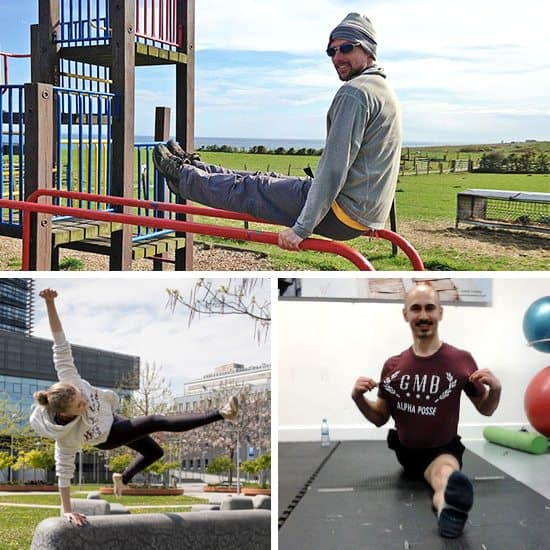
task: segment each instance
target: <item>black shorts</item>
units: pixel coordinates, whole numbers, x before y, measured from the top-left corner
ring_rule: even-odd
[[[399,440],[396,430],[390,428],[387,438],[388,447],[394,451],[399,462],[403,466],[406,475],[410,477],[423,479],[426,468],[439,456],[443,454],[449,454],[455,457],[462,469],[462,458],[465,448],[458,435],[448,443],[442,446],[430,448],[424,448],[416,449],[404,447]]]

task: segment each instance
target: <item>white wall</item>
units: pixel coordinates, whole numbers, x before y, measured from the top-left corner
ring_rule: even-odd
[[[277,314],[277,343],[279,386],[279,441],[319,440],[321,418],[328,417],[332,439],[376,439],[385,437],[387,426],[377,429],[366,421],[356,408],[350,397],[352,386],[358,376],[363,375],[378,379],[385,360],[411,345],[410,329],[403,319],[400,304],[291,301],[280,300]],[[517,278],[494,278],[492,307],[445,306],[439,332],[443,341],[471,352],[479,367],[492,369],[502,382],[503,390],[499,409],[489,418],[481,416],[463,394],[459,433],[466,439],[481,438],[484,425],[528,426],[528,422],[523,409],[523,394],[528,383],[539,370],[550,364],[550,356],[528,347],[523,336],[522,323],[524,312],[534,300],[550,294],[550,277],[522,277],[518,274]]]

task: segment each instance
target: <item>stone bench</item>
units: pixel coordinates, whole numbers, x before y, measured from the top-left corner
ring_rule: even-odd
[[[270,511],[262,509],[243,510],[211,511],[180,513],[164,513],[129,515],[105,515],[89,517],[87,526],[81,527],[73,526],[63,518],[49,518],[39,523],[35,530],[30,550],[95,550],[99,548],[115,548],[119,550],[147,550],[151,549],[174,550],[198,549],[205,550],[268,550],[270,546]]]

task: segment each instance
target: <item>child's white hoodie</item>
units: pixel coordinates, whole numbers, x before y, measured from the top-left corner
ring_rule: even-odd
[[[30,424],[40,436],[47,437],[55,439],[55,454],[56,472],[60,488],[69,486],[75,470],[75,456],[84,443],[95,445],[102,443],[106,440],[113,422],[113,415],[119,405],[119,398],[115,392],[96,388],[81,378],[74,364],[70,343],[66,339],[63,332],[57,332],[52,335],[54,340],[53,351],[54,365],[60,382],[71,384],[78,388],[88,401],[88,407],[85,412],[66,425],[56,424],[47,411],[45,407],[37,405],[31,414]]]

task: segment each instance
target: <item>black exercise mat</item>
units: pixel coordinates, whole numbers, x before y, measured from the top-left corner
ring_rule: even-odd
[[[540,550],[548,547],[550,536],[550,501],[467,450],[464,456],[464,471],[473,481],[475,493],[474,505],[463,535],[457,539],[452,540],[439,538],[435,516],[431,508],[431,492],[425,483],[404,478],[394,456],[383,441],[341,443],[320,470],[301,500],[287,516],[279,531],[279,550],[436,549]],[[279,443],[279,508],[284,509],[291,487],[285,483],[288,476],[296,486],[297,473],[293,468],[292,455],[315,456],[319,443]]]
[[[278,455],[279,466],[281,461],[285,464],[284,483],[279,485],[278,494],[278,509],[279,517],[283,517],[286,511],[291,509],[298,502],[302,496],[302,492],[317,472],[330,453],[334,451],[336,444],[332,442],[330,446],[322,446],[318,443],[296,444],[279,444]],[[281,472],[280,465],[279,472]]]

